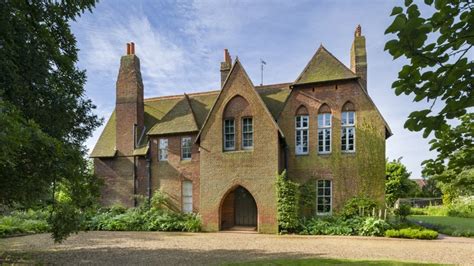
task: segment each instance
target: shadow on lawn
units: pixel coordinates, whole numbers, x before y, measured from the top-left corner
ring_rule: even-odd
[[[11,251],[0,253],[0,265],[14,263],[41,264],[84,264],[135,265],[151,264],[156,265],[199,265],[220,264],[270,259],[287,258],[285,259],[318,257],[326,254],[310,254],[286,252],[276,253],[271,253],[260,250],[238,250],[228,249],[204,250],[178,249],[174,248],[164,249],[152,249],[148,250],[141,248],[78,248],[80,249],[47,251],[32,251],[27,253]]]

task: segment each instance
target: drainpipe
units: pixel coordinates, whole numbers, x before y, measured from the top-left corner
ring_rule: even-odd
[[[149,147],[146,157],[147,167],[146,165],[147,169],[148,187],[147,189],[148,193],[148,204],[150,207],[151,197],[152,190],[151,187],[151,163],[152,159],[150,153],[150,151],[151,147]],[[148,145],[150,145],[150,142],[148,142]]]

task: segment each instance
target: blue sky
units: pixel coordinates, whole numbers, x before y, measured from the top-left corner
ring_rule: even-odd
[[[115,85],[121,56],[125,54],[126,43],[132,41],[136,43],[136,54],[140,59],[146,97],[194,92],[218,89],[220,82],[219,66],[223,56],[223,49],[228,48],[233,58],[238,56],[254,83],[260,84],[260,57],[266,61],[264,84],[294,81],[321,43],[345,64],[349,65],[350,49],[355,28],[359,23],[367,40],[368,66],[368,92],[391,127],[394,135],[387,140],[387,157],[393,159],[402,157],[414,179],[421,176],[421,161],[435,156],[429,150],[428,140],[422,138],[421,133],[408,131],[403,128],[404,122],[411,111],[426,107],[428,103],[414,103],[411,96],[394,96],[391,85],[405,61],[401,59],[393,61],[390,55],[383,51],[384,43],[392,37],[385,36],[384,31],[392,20],[389,16],[393,6],[402,3],[397,1],[370,0],[336,1],[238,1],[234,0],[198,1],[137,1],[101,0],[91,14],[86,13],[71,25],[77,38],[80,58],[79,67],[87,70],[86,94],[97,106],[96,114],[107,119],[115,105]],[[88,148],[92,149],[103,128],[95,130],[93,137],[86,142]]]

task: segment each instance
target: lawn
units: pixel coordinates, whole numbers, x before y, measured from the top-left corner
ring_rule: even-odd
[[[321,265],[373,265],[390,266],[399,265],[403,266],[414,265],[447,265],[445,264],[431,264],[410,262],[406,262],[387,260],[359,260],[337,259],[313,258],[311,259],[287,259],[265,260],[251,262],[247,262],[231,264],[225,264],[228,265],[263,265],[267,266],[274,265]]]
[[[474,218],[451,217],[447,216],[433,216],[417,215],[413,215],[408,217],[410,221],[418,223],[424,226],[432,228],[436,230],[441,233],[454,236],[459,236],[474,237]]]

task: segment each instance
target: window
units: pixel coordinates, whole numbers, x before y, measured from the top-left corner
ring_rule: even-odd
[[[245,149],[251,149],[253,146],[253,119],[251,118],[243,118],[242,121],[242,148]]]
[[[308,153],[308,138],[309,120],[309,116],[305,115],[299,115],[301,116],[296,116],[296,123],[295,127],[296,131],[296,153],[297,155],[306,154]]]
[[[317,183],[317,195],[316,210],[318,215],[326,215],[331,213],[332,205],[332,182],[329,180],[318,180]]]
[[[182,211],[185,213],[189,213],[193,212],[193,195],[192,197],[193,188],[192,181],[183,181],[182,184]]]
[[[168,159],[168,139],[160,139],[159,142],[159,161],[167,161]]]
[[[192,152],[191,153],[192,145],[191,137],[182,137],[181,142],[181,150],[182,160],[190,160]]]
[[[318,152],[322,154],[331,152],[331,113],[321,113],[323,114],[318,114]]]
[[[341,141],[341,148],[343,152],[354,152],[355,150],[355,112],[353,111],[350,111],[346,112],[342,112],[342,116],[341,120],[342,124]]]
[[[234,119],[225,119],[224,122],[224,150],[234,150],[235,148],[235,124]]]

